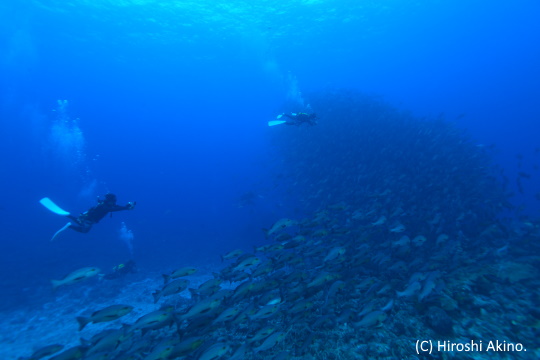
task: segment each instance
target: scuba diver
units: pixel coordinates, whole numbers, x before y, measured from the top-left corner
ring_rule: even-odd
[[[284,113],[277,116],[276,120],[270,121],[268,123],[269,126],[273,126],[282,124],[299,126],[305,123],[312,126],[317,124],[317,117],[315,113],[307,113],[302,112],[298,113]],[[282,120],[284,116],[288,120]]]
[[[131,273],[137,273],[137,269],[136,264],[133,260],[130,260],[124,264],[120,264],[114,267],[112,272],[108,274],[100,274],[100,279],[111,280],[117,279],[125,276]]]
[[[294,125],[298,126],[304,123],[306,123],[312,126],[317,124],[316,115],[315,113],[307,114],[309,113],[295,113],[287,114],[285,113],[281,115],[284,116],[288,118],[290,120],[287,120],[285,124],[288,125]]]
[[[114,212],[126,210],[133,210],[137,202],[128,202],[128,205],[123,206],[116,204],[117,199],[115,194],[107,193],[102,201],[98,196],[98,204],[76,217],[72,215],[68,212],[62,209],[55,204],[48,198],[44,198],[40,200],[41,204],[54,213],[65,216],[72,220],[54,234],[51,240],[52,241],[62,232],[67,229],[70,228],[78,232],[85,233],[89,232],[93,225],[97,223],[108,214]]]

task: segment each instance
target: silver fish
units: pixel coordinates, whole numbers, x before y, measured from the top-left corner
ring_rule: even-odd
[[[51,280],[52,285],[54,290],[61,286],[67,285],[71,285],[82,281],[92,277],[96,275],[100,272],[100,269],[95,267],[86,267],[77,270],[69,274],[61,280]]]

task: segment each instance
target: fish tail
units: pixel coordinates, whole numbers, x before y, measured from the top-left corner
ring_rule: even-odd
[[[91,322],[91,319],[86,317],[82,317],[82,316],[80,317],[76,317],[76,319],[79,324],[79,331],[83,330],[88,323]]]
[[[161,296],[160,291],[155,291],[152,295],[154,299],[154,304],[158,302]]]
[[[170,275],[165,274],[161,275],[163,276],[164,282],[165,284],[169,282],[170,278]]]
[[[90,347],[92,343],[88,340],[81,337],[80,339],[79,339],[82,346]]]
[[[188,288],[189,293],[190,292],[192,300],[193,299],[198,299],[199,297],[199,295],[196,289],[190,288]]]
[[[57,289],[58,287],[62,285],[62,282],[59,280],[51,280],[52,288],[53,286],[53,291]]]

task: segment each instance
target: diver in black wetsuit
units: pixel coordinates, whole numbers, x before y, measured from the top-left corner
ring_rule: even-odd
[[[54,240],[57,235],[68,228],[69,228],[82,233],[86,233],[90,231],[93,225],[97,223],[108,214],[113,212],[134,209],[136,202],[129,202],[126,206],[117,205],[116,203],[117,197],[113,194],[107,193],[104,200],[98,199],[98,204],[76,217],[72,215],[67,215],[67,217],[73,221],[67,223],[65,226],[55,233],[51,241]]]
[[[298,126],[304,123],[306,123],[313,126],[317,124],[317,117],[315,113],[307,114],[309,113],[304,113],[300,112],[302,113],[293,113],[289,114],[285,113],[281,115],[285,117],[286,117],[290,120],[287,120],[285,124],[288,125],[294,125]]]

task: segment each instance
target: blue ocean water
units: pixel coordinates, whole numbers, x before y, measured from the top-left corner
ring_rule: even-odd
[[[132,0],[10,1],[0,3],[0,185],[5,193],[0,208],[0,273],[0,310],[38,307],[41,301],[54,301],[56,295],[48,292],[49,280],[89,265],[107,269],[133,258],[142,272],[164,272],[186,264],[203,267],[221,266],[219,256],[236,247],[249,251],[266,242],[263,230],[282,217],[301,218],[320,211],[319,205],[303,202],[300,195],[289,190],[300,179],[287,175],[288,163],[283,160],[295,131],[311,131],[307,126],[291,129],[266,125],[283,111],[304,111],[311,99],[319,99],[324,92],[344,89],[374,96],[418,118],[443,119],[466,131],[478,147],[488,148],[497,166],[498,181],[506,183],[513,209],[500,216],[537,218],[540,213],[540,66],[540,24],[537,19],[540,8],[538,1],[373,1],[331,0],[183,1]],[[67,220],[42,208],[38,201],[45,196],[74,214],[85,211],[107,192],[116,193],[120,204],[137,201],[136,209],[106,217],[87,234],[65,231],[54,243],[48,240]],[[333,104],[317,109],[314,102],[314,112],[328,113]]]

